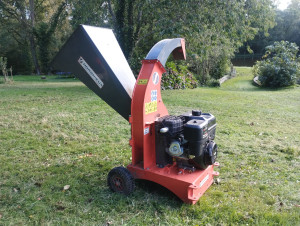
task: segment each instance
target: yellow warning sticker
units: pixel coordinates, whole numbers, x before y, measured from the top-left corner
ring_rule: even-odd
[[[149,114],[157,111],[157,101],[153,101],[151,102],[145,103],[145,114]]]
[[[148,83],[148,79],[139,79],[138,81],[138,85],[146,85]]]

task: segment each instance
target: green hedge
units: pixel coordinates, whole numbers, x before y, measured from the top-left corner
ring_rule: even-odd
[[[266,52],[263,58],[265,59],[256,63],[253,70],[254,76],[258,76],[258,79],[263,87],[283,87],[287,86],[294,85],[300,76],[300,58],[297,57],[297,55],[299,48],[295,43],[290,43],[287,41],[283,41],[279,42],[274,42],[274,44],[266,47]]]
[[[198,82],[196,78],[193,75],[187,68],[187,66],[179,65],[175,64],[175,62],[171,61],[166,64],[166,73],[163,74],[162,79],[162,89],[176,89],[195,88],[198,86]]]

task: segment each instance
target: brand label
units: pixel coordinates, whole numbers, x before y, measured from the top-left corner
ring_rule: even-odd
[[[150,130],[149,126],[148,128],[147,126],[144,130],[144,135],[148,134]]]
[[[153,101],[157,101],[157,90],[151,90],[151,103]]]
[[[81,56],[78,60],[79,63],[87,73],[94,81],[100,88],[102,88],[104,84],[102,81],[92,69],[82,57]]]
[[[209,173],[201,182],[199,186],[200,187],[202,187],[209,178]]]
[[[154,85],[157,85],[159,81],[159,74],[156,72],[154,72],[152,79]]]
[[[148,79],[139,79],[138,81],[138,85],[146,85],[148,83]]]
[[[145,103],[145,114],[149,114],[157,111],[157,101],[153,101],[151,102]]]
[[[207,136],[208,137],[207,127],[206,125],[203,129],[203,138],[204,140]]]

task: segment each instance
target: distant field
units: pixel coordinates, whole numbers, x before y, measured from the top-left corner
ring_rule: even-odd
[[[0,84],[0,225],[106,225],[160,225],[243,225],[300,225],[300,86],[277,90],[260,89],[252,85],[250,68],[237,68],[238,77],[225,82],[221,88],[199,88],[192,90],[175,90],[163,91],[163,99],[171,114],[180,114],[196,108],[214,114],[218,120],[216,140],[219,146],[219,160],[220,184],[213,184],[196,205],[192,206],[183,203],[170,192],[151,183],[138,182],[135,193],[128,197],[110,192],[106,185],[106,176],[113,167],[130,164],[131,151],[128,142],[130,135],[130,128],[127,122],[79,81],[72,79],[57,79],[53,75],[44,80],[34,76],[16,76],[14,84]],[[69,190],[63,191],[64,185],[70,185]]]

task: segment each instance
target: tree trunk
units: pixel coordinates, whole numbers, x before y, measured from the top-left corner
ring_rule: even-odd
[[[125,56],[128,60],[130,56],[133,49],[134,39],[134,27],[133,10],[134,0],[130,0],[128,1],[127,12],[127,34],[125,50]]]
[[[8,82],[7,73],[6,75],[6,71],[3,67],[2,69],[2,72],[4,77],[4,81],[5,83]]]
[[[116,17],[116,23],[114,29],[115,30],[117,35],[117,39],[122,50],[125,56],[127,55],[126,52],[125,33],[124,29],[125,23],[125,13],[126,1],[124,0],[120,0],[118,1],[117,1],[115,17]]]
[[[30,43],[30,47],[32,58],[34,64],[35,70],[37,75],[40,75],[40,69],[37,57],[36,48],[36,46],[34,38],[32,34],[31,33],[29,39]]]
[[[35,24],[35,13],[34,4],[34,0],[29,0],[30,8],[30,12],[31,28],[32,30],[30,31],[29,32],[29,38],[31,53],[34,65],[35,66],[35,70],[37,75],[40,75],[40,67],[38,61],[36,50],[36,46],[33,34],[33,31]]]

